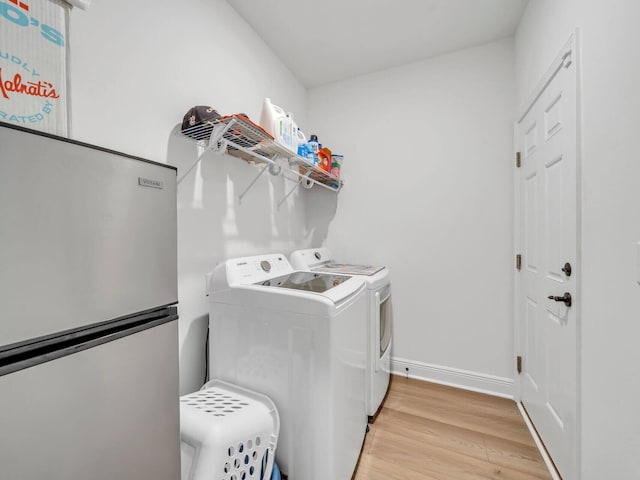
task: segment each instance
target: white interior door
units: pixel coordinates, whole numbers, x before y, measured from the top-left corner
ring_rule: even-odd
[[[576,289],[579,270],[577,263],[577,170],[576,165],[577,143],[576,128],[577,122],[576,69],[574,48],[572,41],[565,49],[549,73],[547,79],[528,111],[517,124],[517,141],[521,155],[521,166],[517,174],[519,196],[518,235],[522,262],[517,299],[520,339],[519,351],[522,358],[522,369],[520,377],[521,400],[562,478],[568,480],[577,478],[577,391],[577,338]]]

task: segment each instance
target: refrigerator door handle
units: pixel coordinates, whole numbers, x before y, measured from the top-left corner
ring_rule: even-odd
[[[0,376],[11,373],[75,353],[149,329],[178,319],[177,307],[169,306],[132,315],[93,325],[87,328],[72,330],[11,346],[0,352]]]

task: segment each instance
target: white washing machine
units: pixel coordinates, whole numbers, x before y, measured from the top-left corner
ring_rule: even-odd
[[[284,255],[272,254],[228,260],[218,265],[212,274],[209,283],[210,307],[210,372],[213,377],[266,394],[276,405],[282,422],[276,452],[276,459],[282,471],[291,480],[350,480],[355,469],[364,438],[367,421],[365,394],[366,357],[365,322],[367,303],[365,284],[361,278],[344,275],[294,271]]]
[[[299,250],[292,253],[290,259],[294,269],[339,274],[356,275],[366,282],[368,302],[367,321],[367,374],[366,389],[367,411],[370,421],[374,420],[388,389],[390,374],[392,327],[391,289],[390,272],[388,268],[383,266],[340,264],[333,261],[330,251],[326,248]]]

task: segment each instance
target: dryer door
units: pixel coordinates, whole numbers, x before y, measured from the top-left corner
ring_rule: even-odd
[[[377,334],[376,338],[379,339],[379,346],[376,364],[376,371],[382,370],[389,371],[389,365],[385,365],[385,359],[389,359],[389,353],[391,345],[391,337],[392,317],[391,288],[388,284],[383,290],[376,292],[377,307],[377,314],[378,318],[376,322],[376,326]]]

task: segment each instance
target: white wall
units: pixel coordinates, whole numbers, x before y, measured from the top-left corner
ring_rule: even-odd
[[[393,357],[409,361],[412,374],[433,377],[433,366],[446,367],[437,379],[494,390],[495,385],[471,377],[500,376],[502,393],[511,393],[509,382],[513,379],[512,273],[513,187],[513,40],[505,40],[313,89],[309,91],[309,113],[314,132],[336,152],[345,154],[343,173],[346,183],[335,204],[313,191],[307,203],[313,245],[326,244],[339,260],[389,265],[392,270],[395,319]],[[453,368],[473,372],[472,376],[448,375]]]
[[[188,108],[197,104],[211,105],[224,114],[243,112],[259,120],[263,97],[269,96],[276,103],[294,112],[303,128],[306,105],[305,90],[243,20],[222,0],[138,2],[111,0],[94,2],[88,11],[74,11],[71,16],[71,65],[73,136],[77,139],[178,166],[180,175],[197,157],[196,147],[189,141],[174,134],[177,125]],[[275,205],[291,185],[280,178],[262,177],[240,206],[237,196],[259,170],[239,160],[208,154],[198,170],[191,173],[178,188],[178,251],[181,381],[181,392],[186,393],[200,387],[204,377],[204,349],[208,307],[205,295],[205,275],[220,259],[276,251],[287,253],[296,248],[306,248],[305,192],[296,192],[278,212]]]
[[[182,392],[198,388],[203,373],[202,347],[207,306],[203,296],[205,272],[223,257],[306,247],[308,232],[314,244],[327,243],[343,260],[384,263],[393,269],[396,324],[394,354],[404,359],[506,377],[512,377],[511,140],[513,56],[509,40],[311,90],[309,96],[313,133],[346,156],[347,185],[338,197],[314,189],[308,199],[309,233],[305,226],[305,195],[296,193],[279,213],[273,206],[286,187],[281,178],[263,179],[240,206],[233,196],[250,180],[253,169],[233,159],[206,157],[196,181],[195,172],[179,189],[179,252]],[[582,172],[583,317],[581,326],[583,479],[640,477],[640,420],[636,405],[640,392],[640,350],[636,346],[640,331],[640,297],[635,277],[635,244],[640,238],[640,164],[635,153],[640,76],[637,52],[640,4],[626,0],[579,2],[575,0],[531,0],[516,39],[516,104],[522,104],[575,26],[582,28],[583,159]],[[141,2],[94,2],[89,12],[74,11],[71,17],[73,122],[75,138],[185,168],[196,157],[195,147],[171,133],[188,106],[209,103],[225,113],[244,111],[256,119],[264,95],[295,113],[305,128],[305,90],[223,0],[160,1],[145,9]]]
[[[640,478],[640,416],[637,411],[640,394],[640,351],[638,344],[640,333],[640,286],[636,281],[636,244],[640,239],[640,163],[637,152],[640,70],[637,46],[640,42],[637,20],[640,16],[640,4],[624,0],[580,2],[576,0],[536,0],[530,2],[516,37],[517,77],[517,96],[522,103],[576,26],[580,27],[582,84],[582,285],[581,352],[582,361],[581,386],[582,408],[582,480],[619,479]]]

